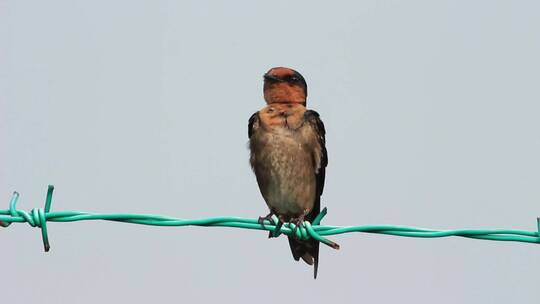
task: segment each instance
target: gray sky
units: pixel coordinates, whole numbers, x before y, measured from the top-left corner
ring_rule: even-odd
[[[1,209],[7,209],[12,190],[21,192],[20,209],[42,207],[48,183],[57,186],[52,209],[112,213],[152,213],[188,218],[224,215],[254,217],[268,213],[247,161],[247,118],[262,106],[262,74],[273,66],[291,66],[303,74],[309,85],[308,107],[318,110],[326,125],[329,162],[323,205],[330,209],[324,223],[336,225],[395,224],[446,229],[469,228],[510,228],[534,230],[540,211],[540,90],[540,5],[534,1],[359,1],[333,3],[274,1],[216,2],[150,1],[0,1],[0,137],[0,187]],[[277,302],[394,303],[537,303],[540,299],[538,286],[539,248],[532,244],[492,242],[457,238],[417,239],[376,235],[350,234],[333,237],[343,248],[338,252],[322,246],[319,278],[314,282],[311,267],[293,261],[285,238],[267,240],[265,232],[217,228],[165,228],[103,222],[49,223],[52,252],[43,254],[39,231],[21,223],[0,231],[2,270],[0,281],[5,303],[178,302]]]

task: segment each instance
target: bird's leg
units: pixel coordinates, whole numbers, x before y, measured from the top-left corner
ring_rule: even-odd
[[[297,236],[297,231],[300,227],[304,227],[305,216],[303,215],[300,216],[296,218],[291,218],[289,222],[295,225],[292,232],[293,232],[293,237],[299,240],[302,239]]]

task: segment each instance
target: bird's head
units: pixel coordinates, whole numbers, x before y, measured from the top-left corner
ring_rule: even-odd
[[[264,76],[264,97],[267,103],[267,104],[282,103],[297,103],[306,106],[307,90],[307,85],[305,80],[301,74],[292,69],[284,67],[276,67],[269,70]]]

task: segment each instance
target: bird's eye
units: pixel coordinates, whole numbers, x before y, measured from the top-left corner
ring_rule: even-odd
[[[293,82],[295,82],[299,81],[299,78],[295,76],[293,76],[289,79]]]

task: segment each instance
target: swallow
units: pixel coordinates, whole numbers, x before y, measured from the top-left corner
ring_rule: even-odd
[[[261,193],[270,211],[267,216],[258,218],[261,223],[275,215],[279,220],[278,227],[285,222],[294,223],[297,227],[303,224],[304,220],[313,221],[320,211],[320,198],[323,192],[326,168],[328,162],[325,138],[325,128],[317,111],[306,109],[307,85],[303,76],[295,70],[284,67],[274,67],[264,74],[264,98],[267,105],[250,117],[248,127],[250,162]],[[315,240],[300,240],[293,236],[288,236],[290,248],[294,259],[298,262],[300,258],[308,264],[314,266],[314,278],[317,277],[319,258],[319,242]]]

